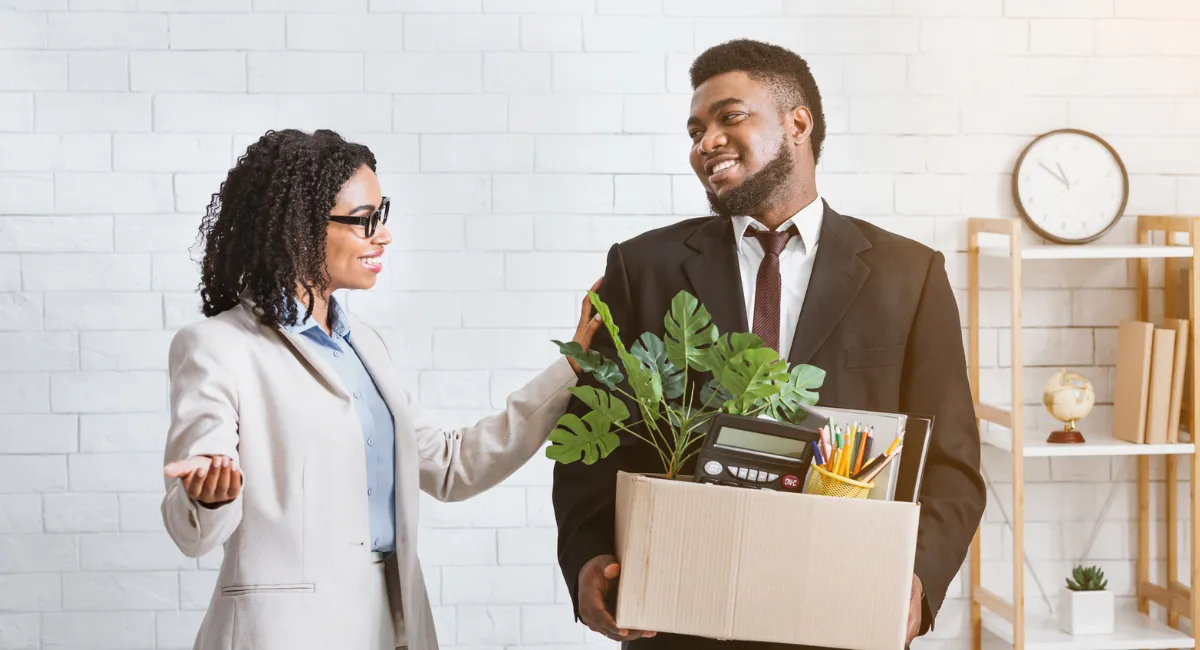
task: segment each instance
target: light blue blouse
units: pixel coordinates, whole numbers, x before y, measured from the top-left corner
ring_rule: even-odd
[[[291,333],[298,335],[334,368],[352,399],[361,423],[366,452],[367,495],[373,551],[390,552],[395,550],[395,432],[393,416],[354,347],[348,319],[340,304],[331,295],[329,305],[333,335],[328,335],[312,318],[285,328]],[[302,318],[307,308],[297,300],[297,305]]]

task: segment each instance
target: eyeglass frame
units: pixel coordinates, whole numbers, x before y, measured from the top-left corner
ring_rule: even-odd
[[[387,197],[383,197],[379,208],[365,216],[359,216],[329,215],[329,220],[333,222],[351,225],[360,225],[364,227],[365,237],[373,237],[379,225],[385,225],[387,221],[390,211],[390,199]]]

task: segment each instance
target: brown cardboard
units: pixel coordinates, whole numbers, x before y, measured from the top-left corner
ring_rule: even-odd
[[[676,480],[621,472],[617,473],[616,546],[621,573],[615,617],[620,628],[684,634],[728,640],[760,641],[861,650],[903,650],[905,638],[920,506],[910,503],[829,497],[693,483],[689,477]]]

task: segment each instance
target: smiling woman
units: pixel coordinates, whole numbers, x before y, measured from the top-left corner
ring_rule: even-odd
[[[579,367],[563,357],[506,399],[506,409],[467,427],[444,429],[434,426],[393,376],[390,351],[374,329],[346,312],[331,294],[338,289],[366,290],[375,286],[391,236],[387,224],[390,201],[383,197],[371,150],[324,129],[311,134],[287,130],[266,133],[241,156],[210,204],[200,232],[206,240],[201,295],[206,320],[180,330],[170,347],[171,422],[165,454],[166,493],[161,509],[167,532],[186,555],[197,558],[224,546],[220,575],[194,647],[199,649],[316,648],[437,650],[436,634],[416,546],[418,489],[447,502],[472,497],[499,483],[540,450],[566,407]],[[574,339],[586,351],[599,324],[585,299]]]

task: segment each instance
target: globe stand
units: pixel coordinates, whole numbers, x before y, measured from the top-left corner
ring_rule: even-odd
[[[1085,439],[1080,431],[1074,427],[1073,421],[1066,424],[1064,428],[1060,430],[1053,431],[1047,439],[1047,443],[1058,444],[1071,444],[1084,443]]]

